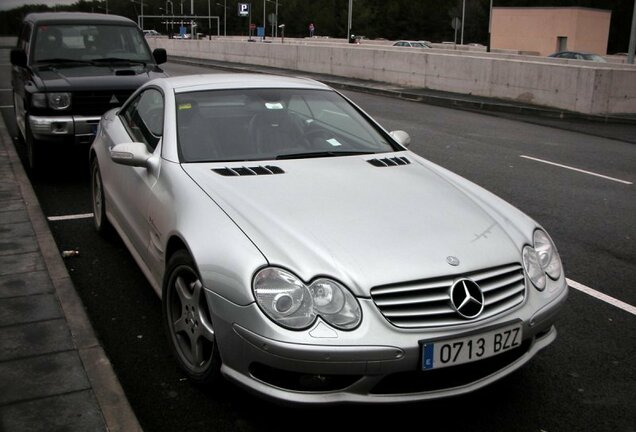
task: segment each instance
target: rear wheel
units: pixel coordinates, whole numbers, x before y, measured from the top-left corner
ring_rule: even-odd
[[[220,378],[220,371],[221,361],[216,341],[216,337],[208,305],[201,280],[193,260],[185,250],[179,250],[169,260],[164,279],[162,302],[164,328],[168,337],[170,347],[181,367],[192,381],[201,384],[216,384]]]

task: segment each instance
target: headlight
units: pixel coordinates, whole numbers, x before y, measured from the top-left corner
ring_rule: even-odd
[[[268,317],[280,325],[294,329],[303,329],[309,327],[315,320],[317,316],[321,316],[326,322],[335,327],[345,330],[353,329],[358,325],[361,319],[361,310],[356,299],[344,286],[337,282],[326,278],[319,278],[308,286],[303,283],[300,279],[288,271],[277,268],[265,268],[256,274],[253,284],[253,291],[258,304]]]
[[[562,265],[555,247],[551,240],[545,232],[541,230],[535,230],[533,237],[533,243],[534,247],[525,246],[522,252],[523,263],[526,272],[528,276],[537,289],[541,290],[545,289],[547,281],[546,274],[553,279],[558,279],[562,272]]]
[[[68,109],[71,105],[71,93],[47,93],[47,99],[49,107],[55,110],[64,110]]]
[[[541,267],[539,263],[539,257],[537,253],[533,248],[529,246],[525,246],[523,250],[523,261],[524,267],[530,279],[537,289],[541,290],[545,289],[546,283],[546,278],[545,273]]]
[[[33,107],[40,108],[46,108],[47,106],[55,110],[65,110],[71,107],[71,93],[65,92],[56,92],[54,93],[34,93],[31,97],[31,103]]]
[[[555,246],[551,240],[545,232],[537,229],[534,233],[534,247],[539,257],[539,262],[543,270],[553,279],[557,279],[560,277],[562,269],[562,264]]]

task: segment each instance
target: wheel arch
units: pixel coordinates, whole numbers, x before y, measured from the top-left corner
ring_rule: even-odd
[[[176,252],[180,250],[185,250],[190,256],[194,260],[193,256],[187,244],[180,236],[176,234],[172,234],[168,240],[165,251],[165,262],[164,264],[166,268],[170,259],[174,254]],[[195,264],[196,267],[196,261]]]

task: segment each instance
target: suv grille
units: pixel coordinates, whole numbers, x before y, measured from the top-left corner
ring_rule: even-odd
[[[465,274],[397,284],[372,288],[371,297],[378,308],[387,320],[397,327],[412,328],[448,326],[463,324],[469,321],[459,315],[453,308],[450,301],[450,289],[454,281],[464,277],[474,281],[481,287],[485,301],[483,312],[475,320],[482,320],[508,310],[522,303],[525,297],[525,276],[520,264],[516,263]]]
[[[72,110],[74,114],[86,116],[92,116],[101,115],[110,109],[122,105],[135,90],[116,90],[94,91],[83,91],[73,92],[72,97]],[[114,102],[113,95],[117,101],[119,102]]]

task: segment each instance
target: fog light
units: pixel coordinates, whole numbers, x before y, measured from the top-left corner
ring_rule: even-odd
[[[51,125],[51,132],[55,134],[68,134],[68,123],[66,122],[53,122]]]

